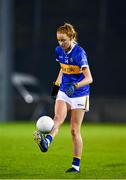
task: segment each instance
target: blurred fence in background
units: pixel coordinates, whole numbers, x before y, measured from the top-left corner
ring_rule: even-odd
[[[103,123],[101,122],[117,123],[126,123],[126,98],[122,97],[91,97],[90,100],[90,111],[85,114],[86,118],[85,119],[86,122]],[[20,120],[29,120],[36,121],[38,117],[42,116],[43,115],[48,115],[52,117],[53,119],[54,113],[54,104],[55,102],[48,94],[44,94],[40,96],[40,100],[36,102],[27,103],[22,99],[15,101],[15,114],[14,112],[15,118],[13,119]],[[68,118],[66,118],[69,122],[69,116],[68,114]]]
[[[88,121],[95,122],[111,122],[115,123],[124,122],[126,123],[126,96],[125,98],[120,96],[121,97],[106,97],[100,96],[102,97],[94,97],[90,98],[90,109],[89,113],[87,113],[86,117]]]

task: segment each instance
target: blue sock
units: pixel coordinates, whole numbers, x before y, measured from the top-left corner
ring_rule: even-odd
[[[80,162],[80,158],[76,157],[73,157],[72,167],[73,167],[77,170],[79,171]]]
[[[53,139],[51,135],[47,134],[46,137],[47,143],[48,141],[48,146],[49,146]]]

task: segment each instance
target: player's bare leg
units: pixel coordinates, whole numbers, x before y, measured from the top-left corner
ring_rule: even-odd
[[[73,157],[72,168],[68,169],[67,172],[75,172],[73,171],[79,172],[80,160],[82,155],[83,143],[80,131],[82,122],[83,121],[84,113],[85,113],[84,110],[80,109],[74,109],[76,110],[71,110],[71,131],[73,143]]]
[[[54,122],[54,126],[52,130],[49,134],[54,138],[56,134],[57,134],[60,127],[64,121],[67,115],[67,112],[69,108],[67,103],[61,100],[56,100],[55,105],[55,111]]]

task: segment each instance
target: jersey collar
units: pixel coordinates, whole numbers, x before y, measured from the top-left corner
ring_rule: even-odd
[[[73,43],[73,45],[70,51],[69,51],[65,54],[70,54],[73,49],[77,43],[75,43],[77,42]]]

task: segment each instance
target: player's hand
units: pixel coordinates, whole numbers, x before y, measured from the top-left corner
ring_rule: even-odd
[[[77,84],[72,83],[74,84],[69,83],[67,88],[66,89],[66,93],[70,98],[74,93],[75,89],[77,88]]]
[[[51,97],[54,99],[56,99],[57,94],[59,90],[60,84],[57,82],[53,82],[53,84],[51,92]]]

